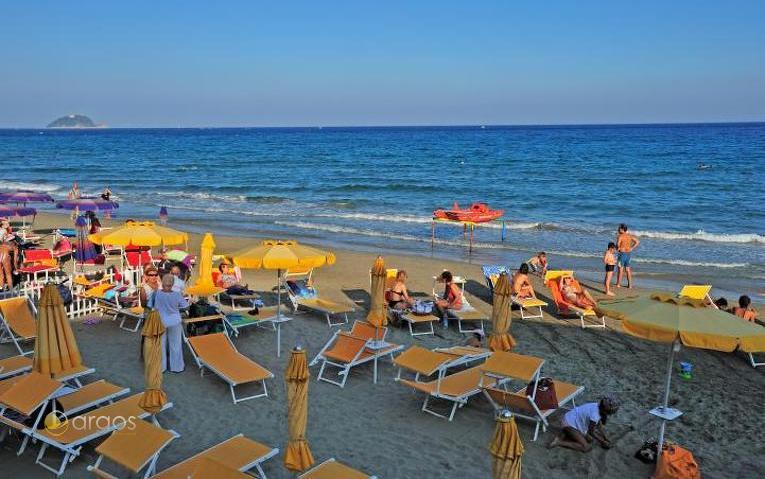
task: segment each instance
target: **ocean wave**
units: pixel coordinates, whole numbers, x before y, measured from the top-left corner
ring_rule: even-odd
[[[219,201],[233,203],[242,203],[247,201],[247,195],[226,195],[204,192],[194,192],[162,191],[152,192],[152,195],[190,200],[207,201]]]
[[[399,214],[392,215],[368,213],[318,213],[311,215],[316,217],[368,221],[374,221],[398,223],[429,224],[432,222],[432,217],[428,216],[403,215]],[[558,226],[553,224],[545,224],[537,222],[520,222],[508,221],[506,224],[506,229],[513,230],[542,229],[549,229],[558,228]],[[494,222],[478,224],[479,227],[486,227],[496,229],[501,229],[501,224]],[[444,222],[443,225],[450,225],[461,226],[461,223],[452,223]]]
[[[642,263],[665,264],[693,267],[701,267],[722,268],[726,269],[735,268],[744,268],[751,265],[748,263],[728,263],[706,262],[698,262],[675,259],[664,259],[642,258],[633,258],[631,262]]]
[[[738,243],[743,244],[748,243],[761,244],[765,244],[765,236],[754,233],[733,233],[729,234],[721,233],[708,233],[703,230],[699,230],[694,233],[665,232],[657,231],[635,231],[634,234],[639,237],[659,239],[700,241],[724,243]]]
[[[3,189],[8,190],[25,190],[38,192],[51,193],[63,189],[60,185],[50,183],[38,182],[34,183],[11,181],[3,181]]]

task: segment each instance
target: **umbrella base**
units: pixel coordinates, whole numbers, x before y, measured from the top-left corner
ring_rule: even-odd
[[[683,413],[677,409],[668,407],[665,407],[660,406],[650,410],[649,413],[662,419],[667,421],[671,421],[680,417]]]

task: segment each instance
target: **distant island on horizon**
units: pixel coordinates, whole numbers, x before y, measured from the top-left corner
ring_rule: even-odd
[[[45,128],[70,128],[74,129],[87,128],[106,128],[106,124],[97,124],[91,120],[88,116],[77,114],[71,114],[59,118],[48,124]]]

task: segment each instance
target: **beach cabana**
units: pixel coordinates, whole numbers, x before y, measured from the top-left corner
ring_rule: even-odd
[[[651,414],[661,419],[658,450],[661,451],[665,433],[666,422],[676,419],[681,416],[682,412],[669,406],[669,397],[675,354],[680,351],[681,345],[697,348],[728,352],[732,352],[738,349],[746,353],[765,351],[765,328],[755,323],[749,322],[720,310],[706,307],[702,301],[663,294],[654,294],[649,297],[644,296],[613,300],[601,301],[599,305],[605,315],[622,320],[622,327],[628,334],[653,341],[670,344],[664,394],[662,405],[650,410]]]
[[[308,387],[310,375],[307,362],[306,353],[302,348],[296,347],[292,351],[285,373],[285,378],[287,397],[287,408],[289,441],[285,452],[284,461],[285,466],[289,471],[301,472],[311,467],[315,462],[306,437],[308,413]]]

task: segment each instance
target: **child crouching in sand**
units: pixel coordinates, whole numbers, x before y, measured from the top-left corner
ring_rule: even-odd
[[[608,396],[602,398],[597,402],[588,403],[574,408],[566,413],[562,420],[562,432],[554,438],[548,448],[563,447],[583,452],[590,452],[593,440],[597,440],[604,449],[610,449],[611,443],[606,435],[603,427],[606,423],[609,416],[615,414],[619,408],[619,403],[612,397]]]
[[[610,287],[613,274],[617,262],[616,257],[616,246],[614,242],[609,242],[606,250],[604,254],[603,260],[605,265],[605,278],[604,280],[605,294],[609,296],[613,296],[616,294],[611,291]]]

